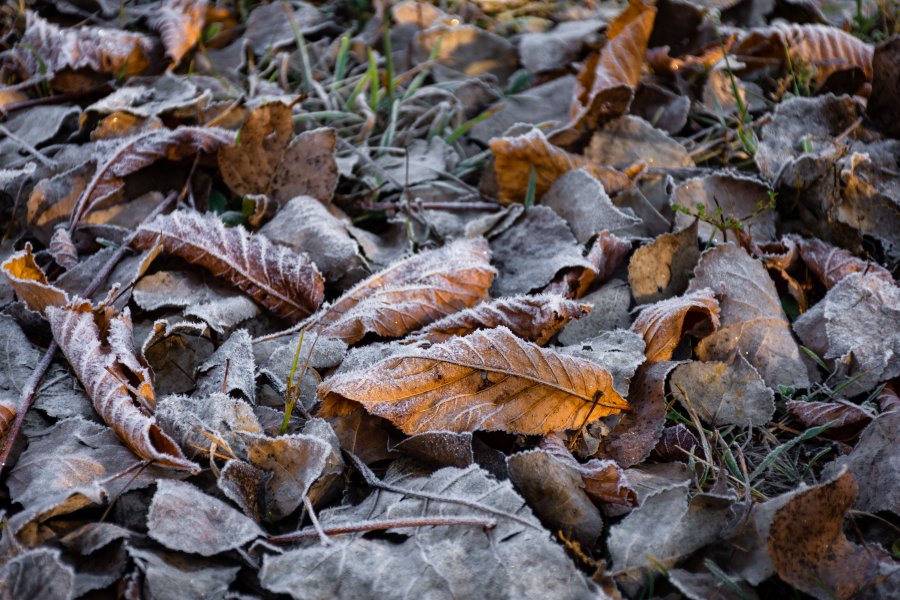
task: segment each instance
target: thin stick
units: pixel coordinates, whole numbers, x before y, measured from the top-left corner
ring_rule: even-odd
[[[436,516],[432,517],[406,518],[402,519],[362,521],[357,523],[323,528],[322,533],[329,535],[337,535],[349,533],[384,530],[395,528],[413,528],[429,526],[444,526],[463,525],[478,526],[491,529],[496,526],[496,519],[462,516]],[[307,528],[294,532],[268,537],[267,541],[274,543],[288,543],[316,538],[319,534],[315,528]]]
[[[47,157],[32,145],[12,132],[4,126],[0,124],[0,133],[1,133],[13,141],[46,167],[52,169],[57,168],[57,163],[51,159]]]
[[[332,543],[321,526],[311,502],[305,493],[303,496],[303,504],[309,515],[313,526],[313,530],[318,536],[323,545],[329,546]]]

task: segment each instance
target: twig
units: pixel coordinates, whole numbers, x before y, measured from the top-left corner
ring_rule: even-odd
[[[313,530],[318,536],[323,545],[329,546],[331,543],[326,533],[321,526],[311,502],[305,493],[303,496],[303,504],[309,515],[313,526]]]
[[[329,535],[337,535],[349,533],[384,530],[395,528],[412,528],[430,526],[442,526],[465,525],[478,526],[486,528],[492,528],[496,526],[496,519],[462,516],[435,516],[433,517],[418,517],[388,520],[374,520],[323,528],[322,533]],[[288,543],[316,538],[319,534],[315,528],[306,528],[299,531],[268,537],[267,541],[274,543]]]
[[[57,163],[47,157],[36,148],[12,132],[4,126],[0,124],[0,133],[12,140],[18,145],[25,150],[32,156],[48,168],[53,169],[57,167]]]

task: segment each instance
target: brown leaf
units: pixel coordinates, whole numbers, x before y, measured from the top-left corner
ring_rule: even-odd
[[[186,459],[177,444],[159,428],[151,415],[155,409],[155,396],[148,367],[135,356],[132,340],[132,327],[129,313],[112,314],[107,310],[96,310],[86,301],[76,301],[62,308],[48,307],[46,313],[56,340],[91,399],[96,411],[130,449],[141,458],[163,466],[181,470],[198,471],[198,466]]]
[[[63,306],[69,302],[68,295],[62,290],[50,283],[40,266],[35,262],[30,243],[26,243],[24,250],[9,257],[2,265],[2,272],[12,286],[20,300],[24,301],[31,310],[43,313],[48,306]]]
[[[574,98],[570,108],[570,128],[585,132],[594,130],[605,121],[623,114],[627,111],[640,78],[640,73],[656,14],[654,7],[639,0],[631,0],[628,7],[610,22],[607,32],[608,43],[599,53],[588,58],[580,69]]]
[[[859,406],[846,401],[823,402],[819,401],[803,401],[789,400],[786,405],[789,413],[807,428],[820,426],[835,420],[835,424],[823,434],[829,437],[845,440],[853,439],[874,418],[871,413]]]
[[[160,160],[178,161],[199,153],[208,153],[234,142],[234,134],[224,129],[196,127],[179,127],[174,130],[163,129],[150,131],[125,140],[101,163],[76,202],[70,218],[70,225],[77,223],[93,210],[122,189],[125,183],[123,178]]]
[[[271,243],[263,236],[249,233],[241,227],[228,228],[213,214],[203,214],[192,211],[178,211],[169,215],[161,215],[150,223],[140,227],[133,242],[134,247],[146,249],[160,243],[166,253],[173,254],[203,267],[237,287],[274,313],[287,320],[295,322],[315,311],[321,303],[324,295],[324,279],[306,255]]]
[[[437,249],[423,252],[398,262],[364,280],[312,317],[308,330],[326,336],[338,338],[349,344],[354,344],[370,333],[389,338],[399,338],[442,317],[470,307],[486,297],[495,273],[489,263],[490,255],[486,241],[480,238],[459,240]]]
[[[489,145],[495,159],[494,169],[499,187],[499,200],[505,204],[524,202],[533,168],[535,175],[535,201],[539,200],[559,177],[570,170],[583,168],[602,183],[606,191],[612,195],[630,186],[632,182],[625,174],[613,168],[595,165],[583,156],[569,153],[551,144],[539,129],[532,129],[527,133],[514,137],[501,137],[490,140]]]
[[[900,109],[896,100],[900,95],[900,37],[893,36],[875,46],[872,62],[873,66],[872,89],[866,104],[866,114],[883,132],[895,138],[900,137]]]
[[[714,361],[708,362],[690,361],[676,368],[670,378],[671,393],[686,409],[694,409],[701,420],[714,425],[763,426],[771,419],[775,409],[773,392],[766,385],[756,370],[739,354],[729,363]]]
[[[27,11],[27,26],[24,34],[12,53],[12,57],[19,70],[33,77],[38,77],[46,73],[51,75],[64,70],[87,70],[126,79],[148,69],[154,47],[153,40],[141,34],[117,29],[94,27],[61,28],[47,21],[34,12]]]
[[[638,501],[636,492],[632,489],[623,470],[613,460],[604,460],[592,459],[584,463],[578,462],[558,436],[554,435],[549,435],[541,438],[540,447],[559,462],[577,471],[581,477],[585,492],[593,501],[603,504],[612,504],[630,507],[636,506]]]
[[[224,180],[234,192],[241,195],[266,194],[281,205],[300,195],[311,196],[324,203],[330,203],[338,181],[338,170],[333,154],[337,139],[334,129],[322,128],[301,133],[292,140],[294,128],[291,108],[279,102],[273,102],[254,109],[240,131],[240,144],[220,150],[218,157],[218,163]]]
[[[157,7],[150,21],[150,25],[159,32],[168,56],[172,59],[174,66],[178,64],[186,53],[199,41],[205,20],[207,5],[207,0],[166,0],[162,5]]]
[[[585,258],[595,269],[580,268],[576,267],[567,269],[556,276],[553,281],[544,288],[544,292],[562,295],[572,299],[582,298],[592,287],[607,280],[623,261],[631,250],[631,242],[606,231],[602,231],[595,240]]]
[[[697,242],[697,219],[679,232],[661,234],[652,242],[638,249],[631,257],[628,267],[628,279],[635,301],[639,304],[655,302],[683,293],[688,286],[690,274],[699,259],[700,253]]]
[[[856,272],[863,272],[883,280],[887,283],[894,285],[894,281],[889,271],[872,261],[866,261],[854,256],[851,252],[837,247],[815,238],[802,238],[798,236],[787,236],[787,239],[797,244],[801,258],[806,265],[829,290],[845,277]]]
[[[700,442],[691,430],[684,423],[678,423],[677,425],[666,427],[663,431],[661,436],[656,446],[653,450],[653,457],[666,462],[673,461],[686,461],[694,449],[700,447]]]
[[[755,178],[725,174],[715,174],[702,177],[689,179],[675,188],[669,204],[683,206],[695,214],[702,206],[707,215],[714,215],[720,209],[723,216],[741,220],[745,230],[757,244],[776,239],[775,218],[775,210],[760,210],[770,199],[768,186]],[[699,222],[698,227],[698,236],[704,240],[712,239],[719,243],[727,241],[735,241],[735,233],[731,231],[724,232],[705,222]],[[678,211],[675,216],[675,223],[679,228],[687,227],[695,220],[694,216]]]
[[[719,304],[710,289],[703,288],[681,296],[658,302],[643,309],[630,328],[645,337],[647,362],[651,363],[669,360],[674,350],[678,345],[684,333],[702,324],[708,324],[713,331],[719,327]]]
[[[418,340],[424,339],[434,343],[444,342],[456,336],[463,336],[480,329],[487,329],[503,326],[508,328],[518,337],[544,345],[572,319],[577,319],[590,313],[590,307],[552,294],[522,295],[487,301],[472,308],[449,315],[427,326],[415,334],[413,339]]]
[[[78,252],[67,229],[59,227],[54,230],[48,250],[50,254],[56,262],[60,266],[67,270],[72,268],[78,264]]]
[[[768,548],[774,567],[781,579],[815,598],[831,600],[835,598],[843,600],[853,596],[878,577],[879,563],[891,561],[888,555],[875,547],[859,546],[850,542],[843,533],[844,518],[857,494],[857,484],[849,471],[845,470],[834,479],[797,494],[775,513],[769,532]]]
[[[319,395],[323,400],[322,413],[327,416],[342,414],[358,402],[371,413],[388,419],[408,434],[437,430],[457,431],[498,430],[516,433],[541,434],[581,427],[595,419],[628,408],[627,404],[612,387],[612,375],[590,361],[561,354],[519,339],[504,327],[474,333],[423,349],[415,349],[397,354],[366,369],[334,376],[319,386]]]
[[[0,400],[0,439],[2,439],[5,435],[16,416],[18,411],[16,405],[9,401],[5,400]]]

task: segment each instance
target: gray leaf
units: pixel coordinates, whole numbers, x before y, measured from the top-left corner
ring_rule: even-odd
[[[229,394],[239,393],[251,403],[255,403],[255,364],[251,338],[245,328],[232,333],[210,358],[198,367],[197,388],[194,395],[204,396],[217,392]]]
[[[753,367],[740,355],[736,355],[731,363],[693,361],[676,367],[670,378],[672,393],[683,406],[692,406],[705,422],[716,425],[763,426],[770,420],[775,410],[774,395]]]
[[[62,600],[74,597],[75,575],[72,569],[61,561],[59,551],[42,548],[37,548],[11,558],[0,570],[0,600],[20,600],[26,598],[30,600]]]
[[[628,396],[630,383],[637,369],[645,360],[644,350],[645,346],[644,340],[640,335],[628,330],[619,329],[612,331],[603,332],[593,338],[571,346],[566,346],[558,350],[563,353],[584,358],[598,364],[609,372],[613,377],[613,387],[623,398]]]
[[[684,207],[693,213],[697,212],[697,205],[702,205],[707,215],[714,215],[719,208],[724,217],[731,217],[743,221],[747,231],[757,243],[772,241],[776,239],[775,218],[775,210],[760,210],[760,206],[765,206],[769,201],[770,188],[757,179],[729,174],[717,174],[691,179],[676,187],[670,202]],[[720,229],[715,229],[707,222],[699,222],[698,236],[704,240],[713,239],[720,244],[727,241]],[[675,216],[676,227],[685,228],[695,220],[693,216],[679,212]],[[732,231],[727,237],[733,242],[735,235]],[[748,219],[756,212],[760,213]]]
[[[187,556],[174,553],[129,547],[128,552],[134,559],[138,567],[144,574],[143,592],[148,600],[169,600],[175,598],[187,600],[210,600],[224,598],[231,583],[235,579],[240,568],[236,566],[223,566],[212,561],[199,558],[195,556]]]
[[[604,230],[616,235],[638,225],[642,221],[629,212],[623,212],[613,204],[600,181],[584,169],[575,169],[562,174],[541,198],[541,205],[550,207],[568,223],[579,243],[587,243],[591,237]]]
[[[628,284],[620,279],[612,279],[597,290],[588,294],[580,299],[581,303],[592,305],[593,308],[589,314],[567,324],[558,337],[559,342],[565,345],[575,345],[587,341],[605,331],[628,328],[631,323],[631,316],[629,312],[631,297]]]

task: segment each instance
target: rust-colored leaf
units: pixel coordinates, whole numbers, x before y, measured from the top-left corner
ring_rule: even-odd
[[[853,439],[874,418],[873,414],[859,406],[846,401],[823,402],[819,401],[798,401],[792,400],[787,402],[787,409],[789,413],[807,428],[820,426],[834,421],[832,426],[822,435],[836,439],[847,440]]]
[[[130,313],[114,314],[108,309],[95,309],[88,301],[74,301],[65,307],[48,307],[46,312],[54,337],[92,401],[95,410],[133,452],[143,459],[178,470],[199,471],[198,466],[186,459],[178,445],[158,427],[152,415],[155,409],[155,396],[148,367],[134,353]]]
[[[684,334],[699,325],[708,325],[714,330],[719,326],[719,305],[711,289],[705,288],[678,297],[658,302],[645,308],[632,325],[632,330],[643,335],[646,345],[647,363],[669,360]]]
[[[623,261],[631,250],[631,243],[606,231],[602,231],[595,240],[585,258],[595,269],[575,267],[567,269],[559,273],[544,289],[544,293],[559,294],[571,299],[582,298],[592,287],[607,280]]]
[[[48,250],[50,254],[56,262],[60,266],[67,270],[72,268],[78,264],[78,252],[67,229],[60,227],[55,229],[51,238]]]
[[[9,257],[2,265],[3,273],[12,286],[20,300],[24,301],[31,310],[43,313],[48,306],[62,306],[68,303],[69,299],[66,293],[50,283],[39,265],[35,262],[30,243],[26,243],[24,250]]]
[[[484,302],[471,308],[447,316],[425,327],[413,337],[417,340],[424,339],[434,343],[444,342],[456,336],[464,336],[480,329],[489,329],[501,326],[507,327],[518,337],[544,345],[571,320],[587,315],[591,310],[590,306],[577,303],[555,294],[540,294],[538,295],[521,295]]]
[[[864,272],[882,279],[887,283],[893,284],[894,280],[889,271],[874,262],[862,260],[848,251],[834,246],[815,238],[802,238],[798,236],[788,236],[788,239],[796,244],[799,250],[801,258],[806,265],[829,290],[846,276],[856,272]]]
[[[16,416],[18,411],[16,405],[9,401],[5,400],[0,400],[0,440],[2,440]]]
[[[186,53],[199,41],[204,23],[208,4],[207,0],[166,0],[156,11],[150,20],[151,26],[159,32],[167,54],[172,59],[174,66],[178,64]]]
[[[505,326],[474,333],[423,349],[411,349],[374,364],[370,368],[338,375],[326,380],[318,389],[323,402],[321,413],[326,416],[340,415],[359,403],[370,413],[386,418],[407,434],[444,430],[459,432],[481,430],[499,430],[512,433],[541,434],[578,428],[600,417],[626,409],[628,405],[613,388],[611,374],[592,362],[546,349],[516,337]]]
[[[570,122],[568,127],[584,133],[594,130],[605,121],[624,114],[627,110],[633,97],[635,88],[639,82],[641,69],[656,15],[656,8],[639,0],[631,0],[627,8],[610,22],[607,32],[608,43],[600,52],[588,58],[580,69],[574,98],[570,108]]]
[[[591,499],[598,503],[620,505],[634,508],[638,503],[637,494],[631,487],[623,470],[613,460],[604,460],[592,459],[585,463],[578,462],[558,436],[548,435],[541,439],[540,447],[558,461],[567,466],[576,470],[581,476],[585,492]]]
[[[324,281],[317,268],[306,255],[286,247],[273,244],[264,236],[249,233],[241,227],[227,228],[215,215],[198,213],[193,211],[178,211],[168,215],[161,215],[150,223],[139,227],[132,245],[140,249],[148,249],[160,242],[164,252],[178,256],[194,264],[198,264],[237,287],[274,313],[294,323],[316,310],[324,298]]]
[[[583,168],[601,182],[608,193],[612,195],[630,186],[632,181],[623,173],[613,168],[594,165],[585,157],[567,152],[551,144],[539,129],[533,129],[527,133],[514,137],[503,137],[490,140],[489,145],[495,159],[494,169],[499,187],[499,199],[502,203],[507,204],[524,201],[533,169],[535,174],[535,200],[540,199],[561,175],[573,169]]]
[[[474,305],[487,296],[495,271],[490,265],[489,246],[483,238],[459,240],[440,248],[420,253],[398,262],[361,282],[312,318],[308,329],[326,336],[339,338],[349,345],[358,342],[369,332],[388,338],[399,338],[436,320]]]
[[[122,189],[124,185],[124,177],[163,159],[175,161],[182,160],[201,152],[208,153],[233,143],[235,138],[234,134],[226,130],[213,127],[179,127],[174,130],[163,129],[150,131],[124,140],[99,166],[75,204],[70,219],[70,225],[77,223],[96,207]]]

